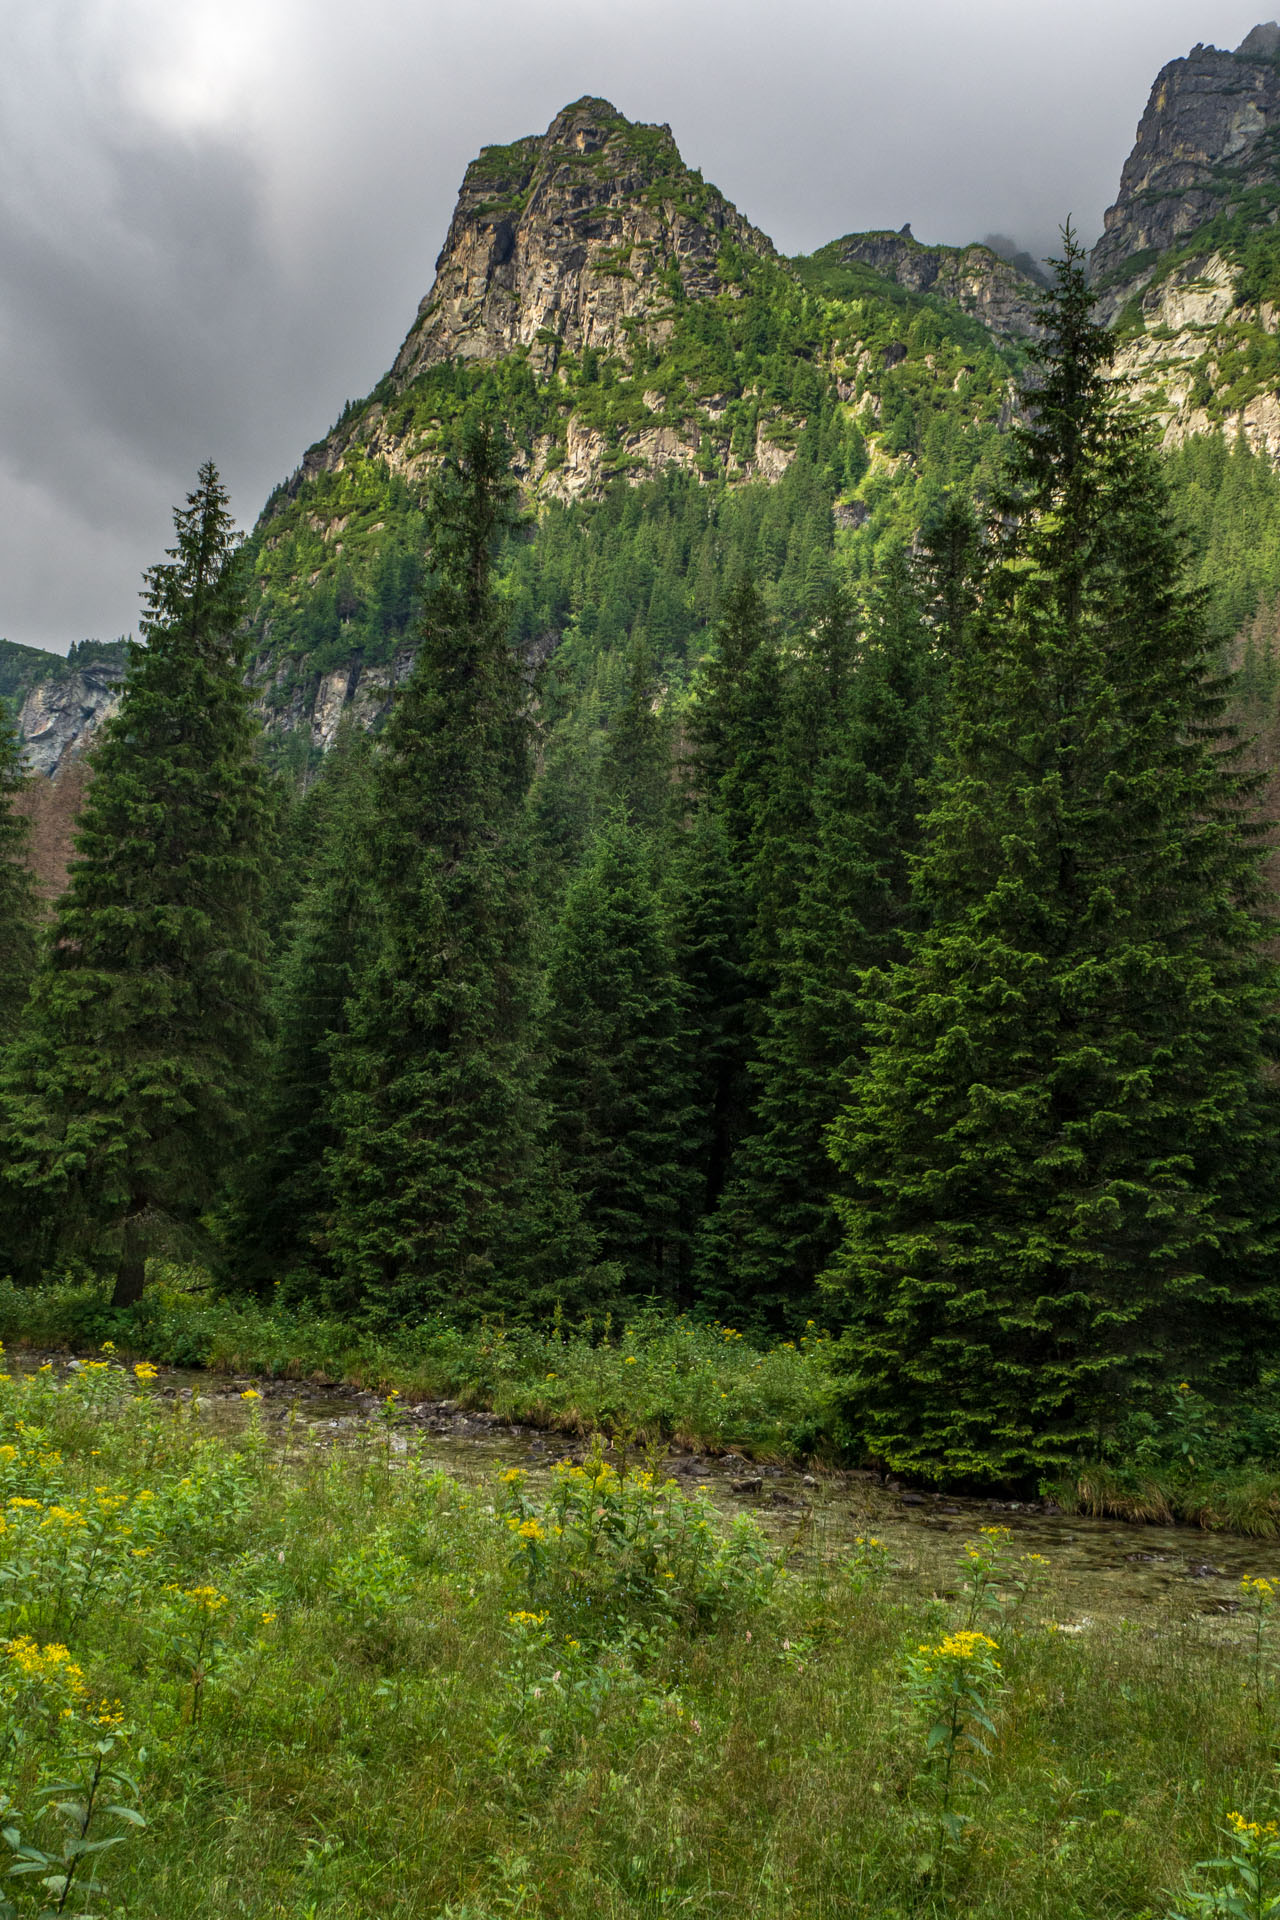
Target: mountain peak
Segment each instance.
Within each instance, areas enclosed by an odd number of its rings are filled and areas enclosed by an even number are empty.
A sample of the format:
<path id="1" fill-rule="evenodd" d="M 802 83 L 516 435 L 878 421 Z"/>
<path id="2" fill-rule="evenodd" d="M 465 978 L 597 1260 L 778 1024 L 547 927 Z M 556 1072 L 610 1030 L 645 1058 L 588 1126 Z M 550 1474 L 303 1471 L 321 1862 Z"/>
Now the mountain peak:
<path id="1" fill-rule="evenodd" d="M 467 170 L 435 277 L 394 367 L 397 384 L 404 387 L 426 368 L 449 359 L 495 359 L 524 350 L 535 372 L 548 372 L 560 350 L 596 349 L 627 358 L 635 329 L 660 339 L 673 301 L 721 291 L 717 261 L 726 240 L 776 261 L 773 245 L 682 160 L 670 128 L 628 121 L 608 100 L 586 95 L 559 111 L 544 134 L 484 148 Z"/>
<path id="2" fill-rule="evenodd" d="M 1268 23 L 1256 25 L 1245 38 L 1235 52 L 1237 57 L 1256 58 L 1270 58 L 1280 52 L 1280 25 L 1273 21 Z"/>
<path id="3" fill-rule="evenodd" d="M 1124 288 L 1143 283 L 1161 256 L 1259 188 L 1269 197 L 1275 185 L 1280 106 L 1280 26 L 1273 22 L 1255 26 L 1234 53 L 1203 45 L 1168 63 L 1157 76 L 1122 175 L 1117 202 L 1105 213 L 1105 230 L 1092 255 L 1093 274 L 1112 283 L 1120 299 Z"/>

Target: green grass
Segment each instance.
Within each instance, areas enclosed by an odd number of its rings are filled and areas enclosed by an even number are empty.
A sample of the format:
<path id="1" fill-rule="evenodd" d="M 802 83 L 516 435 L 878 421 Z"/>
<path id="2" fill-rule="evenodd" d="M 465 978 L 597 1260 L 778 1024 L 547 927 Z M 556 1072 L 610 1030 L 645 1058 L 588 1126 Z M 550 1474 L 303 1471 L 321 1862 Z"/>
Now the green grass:
<path id="1" fill-rule="evenodd" d="M 96 1815 L 89 1835 L 123 1839 L 100 1859 L 104 1888 L 87 1909 L 142 1920 L 202 1914 L 272 1920 L 570 1920 L 675 1914 L 805 1920 L 963 1915 L 969 1920 L 1163 1920 L 1198 1861 L 1218 1851 L 1227 1813 L 1267 1814 L 1279 1696 L 1269 1612 L 1255 1674 L 1251 1620 L 1184 1621 L 1158 1610 L 1064 1634 L 1050 1584 L 1023 1592 L 1028 1566 L 997 1535 L 934 1597 L 911 1589 L 874 1549 L 780 1575 L 766 1542 L 744 1522 L 727 1542 L 709 1508 L 654 1476 L 618 1479 L 592 1465 L 555 1483 L 505 1476 L 464 1486 L 388 1435 L 339 1453 L 306 1440 L 284 1453 L 250 1422 L 237 1441 L 109 1372 L 0 1382 L 0 1495 L 41 1504 L 6 1508 L 0 1684 L 7 1823 L 48 1854 L 57 1852 L 59 1815 L 37 1815 L 41 1783 L 76 1776 L 85 1743 L 113 1744 L 105 1764 L 132 1775 L 145 1829 Z M 952 1838 L 939 1821 L 940 1762 L 926 1759 L 930 1687 L 917 1649 L 972 1621 L 996 1643 L 999 1680 L 985 1683 L 989 1755 L 961 1743 L 951 1798 Z M 65 1647 L 83 1678 L 69 1687 L 44 1651 L 24 1679 L 13 1639 Z M 5 1880 L 21 1916 L 38 1911 L 38 1885 Z"/>
<path id="2" fill-rule="evenodd" d="M 576 1434 L 629 1429 L 640 1443 L 661 1440 L 705 1450 L 733 1449 L 764 1460 L 835 1453 L 827 1402 L 826 1338 L 815 1328 L 801 1339 L 762 1350 L 731 1328 L 639 1311 L 630 1322 L 563 1329 L 558 1326 L 461 1328 L 435 1319 L 387 1333 L 372 1332 L 332 1317 L 215 1294 L 192 1269 L 167 1269 L 134 1310 L 114 1312 L 98 1286 L 54 1285 L 24 1291 L 0 1281 L 0 1338 L 12 1344 L 93 1352 L 108 1337 L 127 1355 L 220 1372 L 313 1379 L 419 1397 L 445 1397 L 516 1420 Z"/>
<path id="3" fill-rule="evenodd" d="M 218 1373 L 306 1380 L 492 1410 L 502 1418 L 581 1437 L 600 1432 L 713 1453 L 732 1451 L 763 1461 L 812 1460 L 848 1464 L 851 1458 L 830 1365 L 831 1336 L 814 1327 L 797 1341 L 757 1347 L 732 1328 L 641 1309 L 627 1323 L 578 1326 L 460 1326 L 437 1320 L 383 1332 L 280 1304 L 217 1294 L 197 1269 L 160 1268 L 140 1305 L 113 1311 L 100 1285 L 53 1284 L 26 1291 L 0 1280 L 0 1338 L 11 1345 L 93 1354 L 109 1338 L 123 1356 Z M 1280 1538 L 1280 1380 L 1269 1374 L 1251 1396 L 1219 1406 L 1181 1388 L 1170 1393 L 1166 1411 L 1128 1424 L 1106 1462 L 1086 1462 L 1045 1489 L 1066 1511 L 1145 1525 L 1179 1523 L 1266 1539 Z"/>

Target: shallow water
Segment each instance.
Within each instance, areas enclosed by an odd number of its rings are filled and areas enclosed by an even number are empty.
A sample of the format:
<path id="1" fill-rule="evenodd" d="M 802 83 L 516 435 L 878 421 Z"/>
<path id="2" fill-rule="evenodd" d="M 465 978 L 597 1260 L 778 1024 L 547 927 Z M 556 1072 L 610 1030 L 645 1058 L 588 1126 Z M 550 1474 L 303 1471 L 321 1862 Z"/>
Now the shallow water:
<path id="1" fill-rule="evenodd" d="M 1142 1526 L 1062 1515 L 1028 1504 L 901 1494 L 863 1474 L 763 1467 L 731 1454 L 721 1458 L 671 1454 L 666 1469 L 686 1487 L 704 1486 L 724 1513 L 752 1512 L 801 1567 L 844 1557 L 857 1534 L 872 1533 L 890 1549 L 896 1582 L 943 1596 L 957 1591 L 962 1547 L 984 1526 L 1009 1526 L 1016 1550 L 1044 1554 L 1051 1563 L 1054 1618 L 1067 1630 L 1086 1629 L 1091 1619 L 1140 1618 L 1151 1609 L 1235 1637 L 1241 1576 L 1255 1573 L 1280 1581 L 1280 1543 L 1178 1526 Z M 478 1483 L 500 1466 L 521 1465 L 536 1479 L 563 1457 L 582 1457 L 583 1441 L 509 1425 L 490 1413 L 461 1410 L 448 1401 L 408 1405 L 388 1426 L 377 1395 L 304 1382 L 225 1377 L 194 1370 L 161 1369 L 153 1391 L 176 1408 L 189 1407 L 214 1431 L 239 1432 L 255 1404 L 266 1430 L 287 1453 L 307 1454 L 337 1444 L 386 1448 L 391 1466 L 408 1453 L 467 1482 Z M 50 1361 L 60 1375 L 78 1364 L 63 1354 L 14 1353 L 7 1360 L 13 1371 L 28 1371 Z M 254 1404 L 240 1398 L 249 1387 L 262 1396 Z"/>

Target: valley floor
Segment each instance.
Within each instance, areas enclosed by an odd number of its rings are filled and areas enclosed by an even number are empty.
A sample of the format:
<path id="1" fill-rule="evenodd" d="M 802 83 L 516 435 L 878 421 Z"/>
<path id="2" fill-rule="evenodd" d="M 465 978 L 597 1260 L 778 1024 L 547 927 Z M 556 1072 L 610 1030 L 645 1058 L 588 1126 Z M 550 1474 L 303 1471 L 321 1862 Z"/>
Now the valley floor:
<path id="1" fill-rule="evenodd" d="M 927 1578 L 873 1535 L 785 1553 L 747 1517 L 729 1526 L 702 1494 L 640 1464 L 621 1476 L 596 1453 L 547 1474 L 442 1472 L 404 1431 L 393 1400 L 369 1434 L 338 1450 L 299 1431 L 271 1438 L 249 1388 L 237 1436 L 209 1431 L 184 1402 L 161 1399 L 150 1367 L 107 1356 L 67 1377 L 51 1368 L 0 1380 L 0 1454 L 7 1550 L 0 1680 L 8 1846 L 20 1839 L 31 1875 L 3 1883 L 19 1914 L 35 1913 L 74 1865 L 66 1910 L 168 1920 L 197 1913 L 305 1920 L 498 1920 L 498 1916 L 746 1915 L 775 1920 L 963 1914 L 989 1920 L 1187 1913 L 1183 1889 L 1221 1887 L 1235 1870 L 1195 1865 L 1232 1852 L 1275 1874 L 1276 1554 L 1263 1547 L 1226 1613 L 1148 1599 L 1128 1616 L 1082 1617 L 1060 1587 L 1058 1570 L 997 1525 L 957 1535 Z M 94 1808 L 65 1784 L 103 1773 Z"/>

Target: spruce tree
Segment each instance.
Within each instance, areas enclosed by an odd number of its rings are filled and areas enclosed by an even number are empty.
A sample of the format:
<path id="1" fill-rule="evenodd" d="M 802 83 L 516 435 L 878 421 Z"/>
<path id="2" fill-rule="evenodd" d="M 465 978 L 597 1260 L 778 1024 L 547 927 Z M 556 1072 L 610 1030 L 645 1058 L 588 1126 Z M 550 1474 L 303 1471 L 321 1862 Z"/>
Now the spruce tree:
<path id="1" fill-rule="evenodd" d="M 546 1088 L 552 1131 L 565 1177 L 580 1200 L 584 1219 L 597 1236 L 602 1257 L 620 1264 L 630 1293 L 674 1295 L 685 1271 L 694 1175 L 689 1152 L 691 1069 L 667 918 L 654 876 L 654 852 L 646 838 L 619 813 L 604 826 L 589 861 L 569 887 L 549 957 L 545 1024 Z"/>
<path id="2" fill-rule="evenodd" d="M 659 708 L 659 693 L 648 644 L 642 639 L 632 642 L 627 655 L 625 691 L 612 716 L 606 737 L 601 773 L 605 802 L 621 803 L 631 821 L 647 832 L 657 832 L 669 822 L 673 801 L 672 774 L 673 746 L 670 718 Z"/>
<path id="3" fill-rule="evenodd" d="M 243 681 L 242 575 L 225 492 L 211 463 L 201 468 L 196 490 L 175 514 L 176 544 L 146 578 L 143 645 L 131 646 L 119 707 L 102 732 L 69 876 L 20 1039 L 12 1051 L 0 1090 L 0 1147 L 5 1181 L 32 1214 L 28 1256 L 79 1249 L 115 1272 L 115 1302 L 126 1305 L 142 1293 L 147 1253 L 191 1239 L 245 1139 L 247 1102 L 260 1056 L 264 959 L 261 935 L 266 800 L 257 726 Z"/>
<path id="4" fill-rule="evenodd" d="M 333 1052 L 347 1030 L 347 1003 L 367 954 L 374 917 L 368 861 L 371 832 L 370 799 L 373 746 L 368 734 L 345 721 L 308 802 L 308 830 L 318 841 L 286 937 L 272 996 L 272 1042 L 263 1095 L 255 1116 L 255 1146 L 235 1184 L 224 1229 L 229 1278 L 235 1286 L 261 1288 L 277 1280 L 291 1293 L 324 1298 L 331 1279 L 324 1254 L 330 1206 L 324 1159 L 338 1144 L 332 1116 L 331 1069 Z"/>
<path id="5" fill-rule="evenodd" d="M 1082 258 L 1068 234 L 1015 454 L 1016 489 L 956 674 L 945 729 L 947 752 L 915 877 L 931 925 L 870 998 L 871 1055 L 833 1132 L 845 1238 L 830 1275 L 850 1320 L 843 1350 L 848 1421 L 874 1454 L 900 1471 L 1011 1481 L 1059 1466 L 1161 1381 L 1203 1373 L 1235 1323 L 1272 1324 L 1265 1272 L 1274 1242 L 1275 1102 L 1265 1070 L 1273 1051 L 1274 970 L 1262 954 L 1257 839 L 1247 782 L 1218 728 L 1223 689 L 1210 672 L 1202 599 L 1188 588 L 1153 449 L 1108 373 L 1112 343 L 1096 323 Z"/>
<path id="6" fill-rule="evenodd" d="M 863 975 L 902 959 L 905 935 L 918 921 L 908 874 L 934 751 L 941 673 L 934 634 L 925 620 L 921 594 L 905 552 L 889 552 L 876 576 L 856 670 L 852 622 L 835 607 L 817 632 L 804 703 L 826 713 L 826 732 L 814 752 L 809 843 L 779 849 L 796 880 L 781 924 L 778 978 L 767 1003 L 752 1076 L 755 1089 L 754 1122 L 739 1152 L 737 1177 L 722 1206 L 733 1247 L 731 1266 L 741 1293 L 761 1321 L 790 1325 L 817 1311 L 816 1284 L 839 1240 L 831 1196 L 837 1180 L 825 1140 L 864 1052 Z"/>
<path id="7" fill-rule="evenodd" d="M 529 758 L 524 688 L 491 574 L 492 549 L 512 514 L 506 449 L 488 428 L 467 422 L 456 453 L 440 468 L 427 509 L 434 565 L 417 658 L 382 735 L 372 786 L 371 950 L 347 1005 L 346 1026 L 334 1047 L 331 1119 L 337 1142 L 326 1158 L 332 1213 L 328 1252 L 342 1297 L 366 1310 L 398 1317 L 445 1309 L 475 1312 L 516 1308 L 529 1299 L 539 1229 L 541 1118 L 534 1095 L 530 1019 L 529 877 L 523 808 Z"/>
<path id="8" fill-rule="evenodd" d="M 5 703 L 0 700 L 0 1046 L 13 1036 L 26 999 L 36 959 L 36 903 L 34 878 L 28 862 L 29 822 L 15 810 L 14 803 L 25 787 L 20 740 Z"/>
<path id="9" fill-rule="evenodd" d="M 691 1041 L 699 1069 L 695 1091 L 694 1151 L 702 1185 L 704 1221 L 694 1256 L 694 1286 L 705 1304 L 722 1307 L 729 1283 L 715 1213 L 750 1115 L 751 1089 L 748 1067 L 753 1051 L 764 966 L 752 872 L 760 823 L 775 766 L 781 671 L 774 631 L 755 585 L 745 576 L 731 590 L 688 722 L 693 821 L 673 864 L 672 893 L 678 967 L 691 1022 Z"/>

